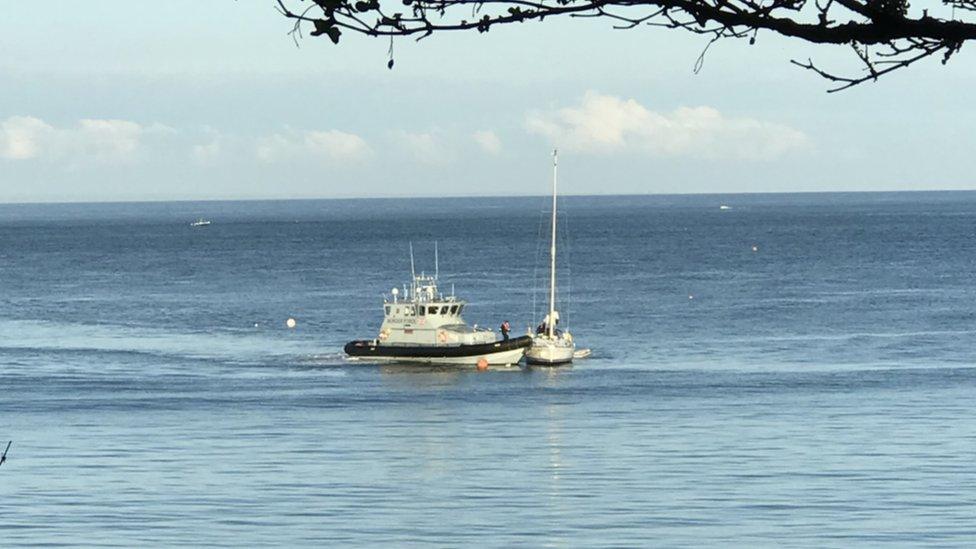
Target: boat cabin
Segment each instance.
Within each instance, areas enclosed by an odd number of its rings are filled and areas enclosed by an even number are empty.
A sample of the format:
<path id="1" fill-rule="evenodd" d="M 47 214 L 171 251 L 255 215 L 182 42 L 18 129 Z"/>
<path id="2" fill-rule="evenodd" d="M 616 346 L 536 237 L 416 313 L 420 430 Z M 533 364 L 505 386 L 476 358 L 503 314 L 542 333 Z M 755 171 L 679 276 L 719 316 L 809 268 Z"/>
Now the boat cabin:
<path id="1" fill-rule="evenodd" d="M 436 276 L 429 276 L 422 273 L 414 277 L 411 286 L 404 285 L 402 293 L 395 287 L 388 296 L 384 296 L 384 320 L 377 338 L 383 345 L 451 345 L 489 343 L 495 341 L 495 334 L 490 330 L 479 330 L 468 326 L 461 315 L 467 303 L 453 295 L 446 296 L 438 291 Z"/>

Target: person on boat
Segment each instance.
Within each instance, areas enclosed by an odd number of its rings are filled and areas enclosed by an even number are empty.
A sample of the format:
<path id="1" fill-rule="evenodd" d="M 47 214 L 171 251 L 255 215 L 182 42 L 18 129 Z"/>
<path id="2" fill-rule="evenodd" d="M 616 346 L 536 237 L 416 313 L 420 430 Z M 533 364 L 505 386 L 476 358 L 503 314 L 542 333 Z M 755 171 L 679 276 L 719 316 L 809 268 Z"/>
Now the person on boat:
<path id="1" fill-rule="evenodd" d="M 510 325 L 508 320 L 504 320 L 500 327 L 500 330 L 504 340 L 506 341 L 509 340 Z"/>
<path id="2" fill-rule="evenodd" d="M 547 313 L 542 322 L 537 326 L 536 330 L 536 334 L 539 335 L 548 334 L 549 325 L 550 321 L 550 317 Z M 559 321 L 559 315 L 557 311 L 554 317 L 555 323 L 554 321 L 553 329 L 554 335 L 558 335 L 562 332 L 557 328 Z"/>

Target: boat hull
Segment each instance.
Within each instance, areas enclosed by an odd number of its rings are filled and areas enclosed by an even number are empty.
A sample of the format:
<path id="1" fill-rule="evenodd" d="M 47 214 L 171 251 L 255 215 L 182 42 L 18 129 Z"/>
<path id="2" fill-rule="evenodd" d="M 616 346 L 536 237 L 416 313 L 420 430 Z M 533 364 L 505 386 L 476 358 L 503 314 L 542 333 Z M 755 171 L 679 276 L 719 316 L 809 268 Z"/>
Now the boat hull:
<path id="1" fill-rule="evenodd" d="M 526 363 L 530 365 L 549 366 L 555 366 L 568 364 L 572 363 L 574 357 L 575 347 L 571 344 L 567 345 L 555 344 L 543 341 L 535 341 L 531 347 L 526 350 L 525 357 Z"/>
<path id="2" fill-rule="evenodd" d="M 344 348 L 345 353 L 353 358 L 376 361 L 426 363 L 431 364 L 468 364 L 475 365 L 484 360 L 490 365 L 510 365 L 519 363 L 527 348 L 532 345 L 532 338 L 526 336 L 491 343 L 470 345 L 384 345 L 372 340 L 358 340 L 347 343 Z"/>

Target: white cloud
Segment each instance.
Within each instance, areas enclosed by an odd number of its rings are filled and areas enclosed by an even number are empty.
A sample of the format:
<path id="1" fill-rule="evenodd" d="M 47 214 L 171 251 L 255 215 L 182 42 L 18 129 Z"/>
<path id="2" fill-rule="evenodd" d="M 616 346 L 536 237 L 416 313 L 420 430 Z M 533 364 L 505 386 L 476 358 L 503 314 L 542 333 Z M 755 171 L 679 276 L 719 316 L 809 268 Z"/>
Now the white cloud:
<path id="1" fill-rule="evenodd" d="M 360 160 L 371 155 L 372 151 L 366 141 L 358 135 L 335 130 L 317 131 L 304 131 L 288 130 L 282 133 L 277 133 L 259 139 L 256 146 L 256 152 L 258 159 L 264 162 L 272 162 L 300 158 L 317 158 L 335 161 L 342 160 Z"/>
<path id="2" fill-rule="evenodd" d="M 357 135 L 334 130 L 327 131 L 310 131 L 305 133 L 304 139 L 306 147 L 312 151 L 335 159 L 358 158 L 364 156 L 369 150 L 365 140 Z"/>
<path id="3" fill-rule="evenodd" d="M 416 161 L 426 164 L 442 164 L 448 161 L 452 156 L 446 145 L 435 134 L 426 132 L 415 133 L 398 130 L 390 133 L 400 148 L 404 150 Z"/>
<path id="4" fill-rule="evenodd" d="M 275 134 L 259 139 L 256 148 L 256 154 L 258 159 L 263 162 L 274 162 L 297 153 L 299 148 L 295 141 L 286 138 L 280 134 Z"/>
<path id="5" fill-rule="evenodd" d="M 134 122 L 122 120 L 110 120 L 84 119 L 79 122 L 79 131 L 68 137 L 73 140 L 77 139 L 87 152 L 100 160 L 123 159 L 130 156 L 138 149 L 142 135 L 146 131 L 143 127 Z"/>
<path id="6" fill-rule="evenodd" d="M 804 133 L 788 126 L 744 117 L 728 117 L 711 107 L 681 107 L 669 113 L 651 111 L 633 99 L 625 99 L 588 91 L 578 106 L 543 112 L 531 112 L 526 116 L 525 127 L 530 132 L 546 136 L 559 146 L 575 151 L 607 154 L 621 151 L 644 152 L 661 156 L 680 156 L 710 159 L 768 160 L 809 146 L 809 140 Z"/>
<path id="7" fill-rule="evenodd" d="M 223 148 L 221 141 L 218 137 L 214 137 L 210 142 L 203 144 L 198 144 L 193 147 L 193 157 L 199 162 L 205 163 L 216 159 L 220 154 Z"/>
<path id="8" fill-rule="evenodd" d="M 501 149 L 501 142 L 498 136 L 493 131 L 485 130 L 480 130 L 473 133 L 472 137 L 479 146 L 487 153 L 495 155 L 500 153 Z"/>
<path id="9" fill-rule="evenodd" d="M 5 119 L 0 125 L 0 157 L 15 160 L 22 160 L 34 158 L 40 154 L 45 144 L 50 141 L 51 137 L 55 132 L 54 128 L 38 118 L 26 116 L 16 116 Z"/>
<path id="10" fill-rule="evenodd" d="M 102 162 L 119 162 L 132 159 L 139 152 L 144 136 L 151 134 L 176 133 L 172 129 L 159 125 L 144 126 L 131 121 L 112 119 L 82 119 L 75 126 L 58 128 L 38 118 L 27 116 L 14 116 L 0 122 L 0 158 L 11 160 L 56 160 L 60 159 L 91 160 Z"/>

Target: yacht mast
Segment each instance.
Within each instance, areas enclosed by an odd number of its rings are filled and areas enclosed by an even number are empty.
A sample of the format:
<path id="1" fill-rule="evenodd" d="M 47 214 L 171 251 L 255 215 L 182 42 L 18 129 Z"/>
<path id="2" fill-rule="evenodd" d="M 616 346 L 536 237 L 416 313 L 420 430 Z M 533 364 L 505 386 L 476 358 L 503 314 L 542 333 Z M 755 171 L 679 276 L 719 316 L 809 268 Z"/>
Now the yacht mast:
<path id="1" fill-rule="evenodd" d="M 550 338 L 554 337 L 555 326 L 555 300 L 556 278 L 556 240 L 557 178 L 558 150 L 554 148 L 553 156 L 552 206 L 551 231 L 550 264 L 549 312 L 547 327 L 547 331 Z"/>

